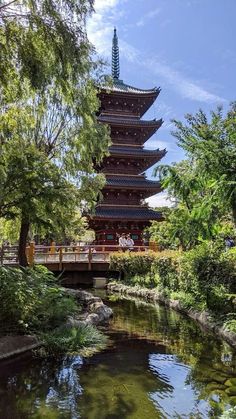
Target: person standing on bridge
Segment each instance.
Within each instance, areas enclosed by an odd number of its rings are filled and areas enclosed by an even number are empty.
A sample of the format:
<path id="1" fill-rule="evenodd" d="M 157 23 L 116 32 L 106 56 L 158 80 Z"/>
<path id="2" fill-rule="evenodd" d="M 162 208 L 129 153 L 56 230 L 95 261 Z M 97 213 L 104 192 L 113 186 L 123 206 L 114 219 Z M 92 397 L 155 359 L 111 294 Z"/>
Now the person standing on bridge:
<path id="1" fill-rule="evenodd" d="M 122 251 L 125 251 L 127 248 L 127 240 L 125 234 L 126 233 L 122 233 L 122 234 L 119 238 L 119 245 Z"/>
<path id="2" fill-rule="evenodd" d="M 135 250 L 134 249 L 134 241 L 129 233 L 128 235 L 127 233 L 126 244 L 126 245 L 129 251 Z"/>

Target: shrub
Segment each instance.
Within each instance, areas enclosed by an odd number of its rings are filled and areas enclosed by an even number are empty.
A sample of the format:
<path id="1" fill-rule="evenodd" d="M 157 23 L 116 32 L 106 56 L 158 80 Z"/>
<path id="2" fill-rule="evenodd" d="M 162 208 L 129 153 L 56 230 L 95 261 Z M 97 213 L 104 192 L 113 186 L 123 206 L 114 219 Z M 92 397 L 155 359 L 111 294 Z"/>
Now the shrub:
<path id="1" fill-rule="evenodd" d="M 193 294 L 184 292 L 182 291 L 179 291 L 175 292 L 171 292 L 170 297 L 171 299 L 175 300 L 179 300 L 183 308 L 188 309 L 194 308 L 202 310 L 204 310 L 206 306 L 204 299 L 196 300 L 195 296 Z"/>
<path id="2" fill-rule="evenodd" d="M 53 274 L 43 267 L 37 267 L 33 269 L 28 268 L 24 269 L 6 268 L 2 267 L 0 270 L 0 299 L 5 302 L 0 307 L 0 312 L 1 330 L 2 334 L 11 333 L 24 333 L 30 331 L 36 332 L 41 329 L 51 329 L 58 326 L 62 321 L 66 320 L 67 316 L 73 314 L 77 309 L 76 301 L 70 296 L 64 295 L 62 289 L 57 285 Z"/>
<path id="3" fill-rule="evenodd" d="M 126 252 L 124 253 L 112 253 L 110 261 L 110 270 L 115 270 L 119 271 L 123 273 L 126 279 L 135 275 L 144 275 L 150 273 L 152 263 L 156 257 L 154 252 L 148 252 L 144 253 L 138 252 Z"/>
<path id="4" fill-rule="evenodd" d="M 178 297 L 186 308 L 195 307 L 203 309 L 207 308 L 215 312 L 219 311 L 223 313 L 226 313 L 234 309 L 233 304 L 234 300 L 228 296 L 236 293 L 236 249 L 225 250 L 224 242 L 221 240 L 214 242 L 204 242 L 188 252 L 170 251 L 172 250 L 156 253 L 152 252 L 144 253 L 119 253 L 111 256 L 111 270 L 118 270 L 124 274 L 124 281 L 132 285 L 138 285 L 150 288 L 157 287 L 158 290 Z"/>
<path id="5" fill-rule="evenodd" d="M 48 354 L 58 354 L 78 352 L 77 350 L 85 347 L 96 348 L 101 348 L 106 344 L 107 338 L 99 331 L 93 326 L 89 325 L 82 326 L 74 328 L 69 328 L 62 326 L 49 333 L 43 334 L 41 336 L 44 342 L 45 349 Z"/>
<path id="6" fill-rule="evenodd" d="M 156 279 L 156 284 L 160 288 L 169 288 L 170 290 L 177 291 L 179 288 L 179 256 L 180 256 L 179 252 L 164 252 L 159 254 L 154 260 L 151 267 L 151 273 Z"/>

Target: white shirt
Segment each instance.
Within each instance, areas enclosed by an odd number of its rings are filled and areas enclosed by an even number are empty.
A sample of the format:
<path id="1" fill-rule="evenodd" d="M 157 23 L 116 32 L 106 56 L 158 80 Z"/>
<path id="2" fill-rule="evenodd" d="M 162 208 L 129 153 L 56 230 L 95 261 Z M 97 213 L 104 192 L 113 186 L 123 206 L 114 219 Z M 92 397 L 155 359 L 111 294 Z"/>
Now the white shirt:
<path id="1" fill-rule="evenodd" d="M 130 236 L 126 241 L 126 245 L 129 247 L 133 247 L 134 246 L 134 242 L 132 238 Z"/>
<path id="2" fill-rule="evenodd" d="M 126 238 L 121 236 L 119 239 L 119 246 L 124 247 L 128 246 L 127 245 L 127 241 Z"/>

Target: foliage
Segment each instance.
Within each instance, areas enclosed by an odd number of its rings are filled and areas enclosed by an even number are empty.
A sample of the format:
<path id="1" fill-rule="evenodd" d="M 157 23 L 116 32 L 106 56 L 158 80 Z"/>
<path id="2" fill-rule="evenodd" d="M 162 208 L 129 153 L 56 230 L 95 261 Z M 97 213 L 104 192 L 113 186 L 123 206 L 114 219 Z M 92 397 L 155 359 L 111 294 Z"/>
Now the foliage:
<path id="1" fill-rule="evenodd" d="M 78 349 L 87 348 L 85 347 L 94 348 L 103 347 L 106 342 L 106 337 L 93 326 L 89 325 L 81 325 L 80 327 L 72 328 L 67 328 L 63 326 L 54 330 L 53 332 L 48 333 L 44 333 L 41 335 L 45 345 L 46 352 L 49 354 L 60 354 L 78 352 Z"/>
<path id="2" fill-rule="evenodd" d="M 35 333 L 44 344 L 44 349 L 42 353 L 51 354 L 59 354 L 75 352 L 82 348 L 100 348 L 105 344 L 106 340 L 102 333 L 92 326 L 83 326 L 76 328 L 65 326 L 68 316 L 72 316 L 79 313 L 80 308 L 73 297 L 66 294 L 60 286 L 58 286 L 52 273 L 42 266 L 38 266 L 33 269 L 27 268 L 23 269 L 5 268 L 0 268 L 0 299 L 5 302 L 0 308 L 1 335 Z"/>
<path id="3" fill-rule="evenodd" d="M 31 0 L 11 1 L 3 0 L 0 7 L 0 72 L 1 76 L 0 80 L 5 98 L 9 100 L 21 96 L 23 84 L 27 84 L 34 89 L 39 89 L 55 80 L 57 85 L 63 88 L 64 94 L 68 93 L 80 75 L 88 72 L 92 63 L 87 58 L 92 51 L 92 47 L 87 40 L 85 26 L 86 17 L 92 12 L 93 0 L 73 1 L 63 0 L 59 2 L 51 0 Z"/>
<path id="4" fill-rule="evenodd" d="M 187 310 L 195 308 L 198 309 L 204 310 L 206 307 L 205 303 L 202 301 L 196 301 L 196 299 L 194 295 L 190 293 L 187 293 L 183 291 L 174 291 L 170 293 L 170 297 L 171 299 L 180 301 L 182 307 Z"/>
<path id="5" fill-rule="evenodd" d="M 66 321 L 67 317 L 78 311 L 77 305 L 74 299 L 64 294 L 62 289 L 56 283 L 53 274 L 45 268 L 39 266 L 32 269 L 27 268 L 23 270 L 12 268 L 0 268 L 0 295 L 1 299 L 5 303 L 0 307 L 1 333 L 21 333 L 36 332 L 40 330 L 52 329 L 59 326 L 64 321 Z"/>
<path id="6" fill-rule="evenodd" d="M 172 133 L 178 140 L 178 144 L 186 153 L 187 159 L 171 166 L 162 165 L 155 169 L 155 174 L 159 173 L 163 188 L 167 188 L 170 197 L 176 201 L 177 205 L 167 216 L 163 228 L 154 222 L 150 230 L 153 238 L 164 247 L 172 247 L 178 245 L 187 250 L 204 241 L 216 237 L 220 231 L 222 222 L 230 212 L 235 227 L 236 223 L 236 172 L 235 168 L 236 146 L 235 124 L 236 120 L 236 105 L 234 102 L 225 116 L 220 108 L 211 113 L 210 121 L 201 109 L 195 116 L 187 115 L 185 124 L 179 121 L 173 120 L 176 130 Z"/>
<path id="7" fill-rule="evenodd" d="M 148 252 L 144 253 L 140 252 L 127 252 L 121 253 L 117 252 L 111 254 L 110 265 L 110 270 L 117 270 L 124 273 L 126 277 L 127 275 L 132 276 L 136 274 L 136 273 L 140 275 L 144 275 L 151 270 L 151 265 L 155 258 L 155 252 Z"/>
<path id="8" fill-rule="evenodd" d="M 19 262 L 23 265 L 27 264 L 25 250 L 28 233 L 32 224 L 38 229 L 42 228 L 48 232 L 65 230 L 68 219 L 73 220 L 77 211 L 91 210 L 94 206 L 104 182 L 103 176 L 95 174 L 94 165 L 100 162 L 107 151 L 109 142 L 108 129 L 103 125 L 98 123 L 96 116 L 99 106 L 97 90 L 100 84 L 101 68 L 93 58 L 93 49 L 87 38 L 85 24 L 86 18 L 92 11 L 93 1 L 70 1 L 64 0 L 58 3 L 51 0 L 40 1 L 36 0 L 30 1 L 20 1 L 3 2 L 0 7 L 0 60 L 5 65 L 1 67 L 0 86 L 1 93 L 0 132 L 1 161 L 0 174 L 0 217 L 7 219 L 20 219 L 21 225 L 19 239 Z"/>
<path id="9" fill-rule="evenodd" d="M 8 220 L 4 218 L 0 218 L 0 245 L 1 245 L 6 241 L 7 241 L 11 244 L 12 244 L 16 243 L 19 237 L 20 227 L 20 219 Z"/>
<path id="10" fill-rule="evenodd" d="M 75 98 L 73 106 L 65 103 L 60 91 L 54 86 L 34 98 L 33 103 L 26 103 L 20 110 L 15 107 L 7 109 L 0 122 L 0 128 L 2 139 L 2 163 L 1 167 L 3 174 L 0 180 L 0 216 L 10 219 L 21 218 L 20 246 L 25 247 L 30 225 L 41 226 L 50 232 L 66 229 L 68 219 L 73 220 L 77 211 L 91 210 L 95 205 L 100 189 L 103 185 L 103 175 L 95 175 L 93 164 L 100 161 L 107 149 L 109 141 L 106 127 L 96 122 L 95 110 L 97 109 L 98 103 L 95 92 L 92 88 L 85 87 L 89 109 L 80 108 L 80 98 Z"/>
<path id="11" fill-rule="evenodd" d="M 173 214 L 174 210 L 172 210 L 172 213 L 165 216 L 165 220 L 161 222 L 153 221 L 151 222 L 151 226 L 149 227 L 150 239 L 152 241 L 156 242 L 158 246 L 159 250 L 170 249 L 177 249 L 180 245 L 180 241 L 176 236 L 174 227 L 174 235 L 173 232 Z"/>
<path id="12" fill-rule="evenodd" d="M 224 412 L 220 417 L 220 419 L 235 419 L 236 417 L 236 407 L 233 407 L 229 409 Z"/>
<path id="13" fill-rule="evenodd" d="M 236 292 L 236 254 L 235 249 L 225 251 L 224 246 L 221 241 L 217 242 L 207 242 L 197 246 L 193 249 L 187 252 L 171 251 L 144 254 L 120 253 L 111 255 L 110 270 L 119 270 L 123 275 L 123 280 L 127 283 L 133 285 L 138 285 L 150 288 L 157 288 L 158 291 L 174 298 L 179 298 L 185 307 L 197 307 L 201 310 L 207 308 L 213 312 L 227 313 L 234 310 L 234 301 L 233 296 Z"/>

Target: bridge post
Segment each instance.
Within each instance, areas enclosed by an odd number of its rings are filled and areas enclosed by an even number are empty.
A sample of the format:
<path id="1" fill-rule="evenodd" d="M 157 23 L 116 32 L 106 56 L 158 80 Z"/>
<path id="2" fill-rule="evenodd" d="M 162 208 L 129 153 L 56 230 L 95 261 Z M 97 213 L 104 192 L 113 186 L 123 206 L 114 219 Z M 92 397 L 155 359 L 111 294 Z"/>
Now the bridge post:
<path id="1" fill-rule="evenodd" d="M 35 243 L 32 241 L 31 241 L 29 246 L 29 250 L 28 257 L 29 265 L 31 268 L 34 264 L 34 260 L 35 248 Z"/>
<path id="2" fill-rule="evenodd" d="M 50 245 L 50 254 L 53 255 L 55 254 L 56 250 L 56 244 L 53 240 Z"/>
<path id="3" fill-rule="evenodd" d="M 89 247 L 88 260 L 88 270 L 91 271 L 92 265 L 91 266 L 92 258 L 92 252 L 91 247 Z"/>
<path id="4" fill-rule="evenodd" d="M 4 245 L 2 244 L 1 248 L 1 252 L 0 265 L 2 266 L 3 265 L 4 255 Z"/>
<path id="5" fill-rule="evenodd" d="M 63 249 L 61 246 L 59 249 L 59 270 L 62 270 L 63 254 Z"/>

